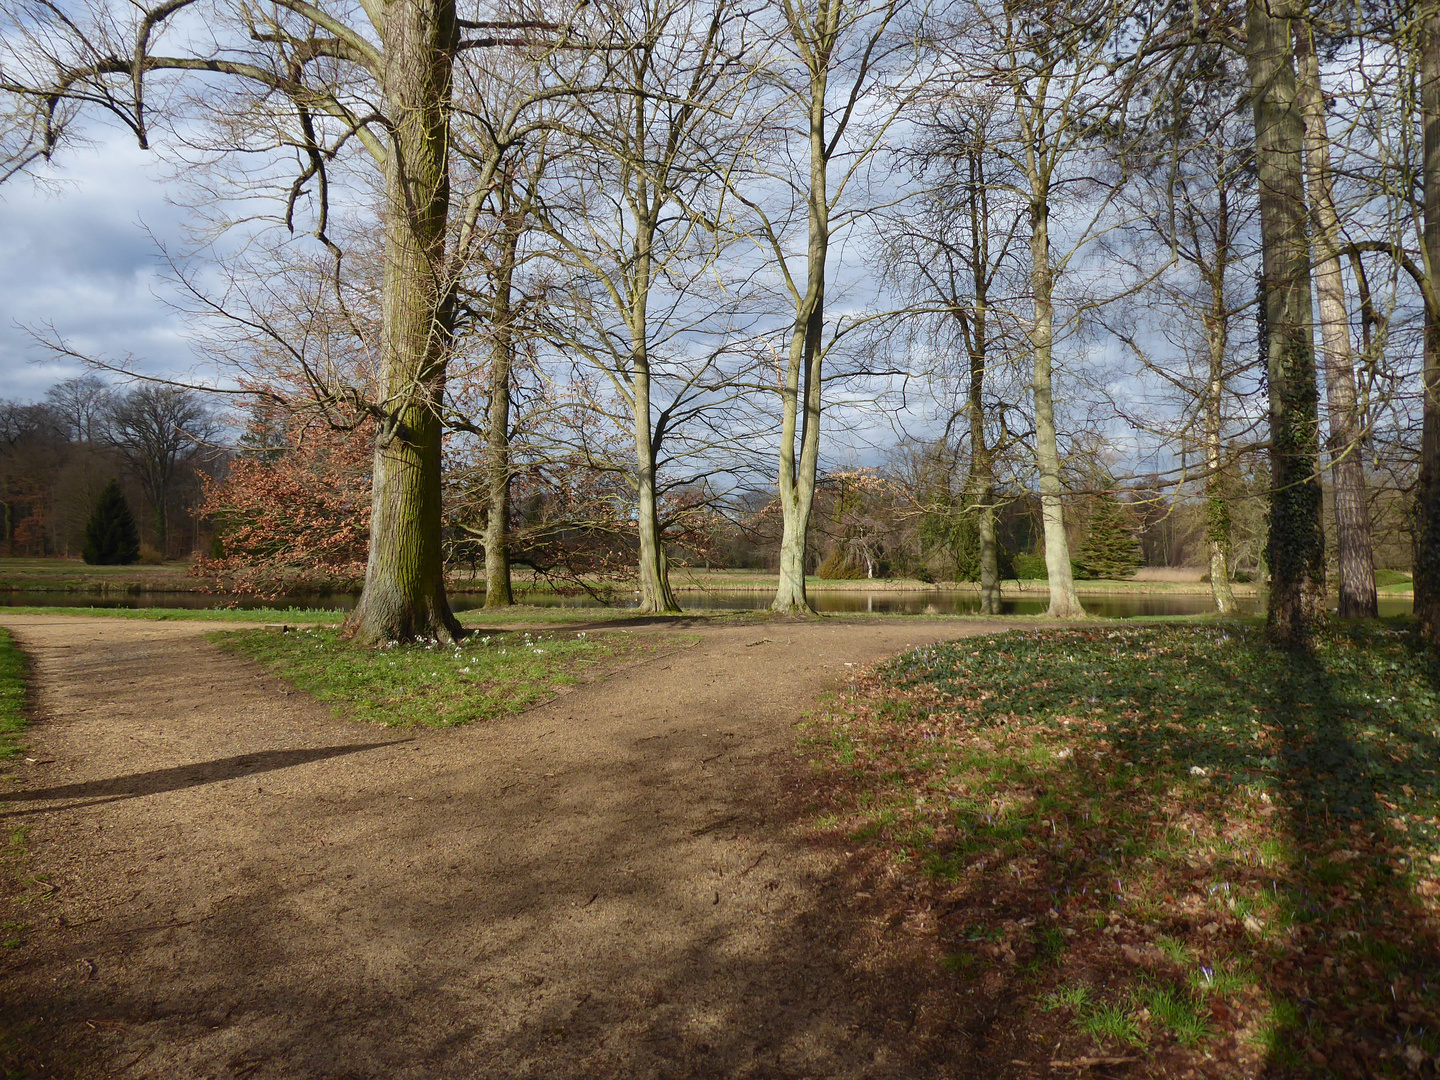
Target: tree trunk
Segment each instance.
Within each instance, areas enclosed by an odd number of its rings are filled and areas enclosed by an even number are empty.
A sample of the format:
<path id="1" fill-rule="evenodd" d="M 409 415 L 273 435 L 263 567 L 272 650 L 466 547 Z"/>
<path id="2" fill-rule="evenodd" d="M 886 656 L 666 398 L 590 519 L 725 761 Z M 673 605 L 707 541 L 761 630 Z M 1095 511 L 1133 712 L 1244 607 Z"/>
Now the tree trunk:
<path id="1" fill-rule="evenodd" d="M 986 439 L 981 401 L 986 359 L 978 344 L 983 333 L 983 314 L 976 314 L 977 329 L 970 357 L 970 379 L 967 405 L 970 421 L 971 459 L 966 484 L 967 512 L 975 513 L 979 556 L 980 612 L 989 615 L 1000 614 L 1000 582 L 995 521 L 993 468 L 990 451 Z"/>
<path id="2" fill-rule="evenodd" d="M 1300 642 L 1324 613 L 1325 591 L 1321 488 L 1316 469 L 1318 454 L 1318 407 L 1311 325 L 1310 265 L 1303 174 L 1304 126 L 1297 104 L 1289 15 L 1272 13 L 1265 0 L 1247 0 L 1247 64 L 1252 88 L 1263 254 L 1264 299 L 1268 331 L 1266 357 L 1269 387 L 1271 495 L 1268 559 L 1271 578 L 1268 624 L 1271 635 L 1284 642 Z"/>
<path id="3" fill-rule="evenodd" d="M 1208 276 L 1212 305 L 1204 317 L 1208 354 L 1208 366 L 1204 414 L 1204 445 L 1206 465 L 1207 525 L 1212 594 L 1218 614 L 1232 615 L 1237 608 L 1229 576 L 1229 539 L 1231 522 L 1222 476 L 1222 444 L 1223 398 L 1225 390 L 1225 362 L 1228 349 L 1229 307 L 1225 290 L 1231 243 L 1229 205 L 1223 187 L 1220 192 L 1215 264 Z"/>
<path id="4" fill-rule="evenodd" d="M 971 457 L 967 487 L 971 509 L 975 509 L 979 557 L 980 613 L 990 615 L 1001 614 L 1001 592 L 995 518 L 993 456 L 986 438 L 983 407 L 983 395 L 988 359 L 989 220 L 982 144 L 977 144 L 969 154 L 969 182 L 967 192 L 971 238 L 970 251 L 974 305 L 968 321 L 968 339 L 969 379 L 967 401 L 970 425 Z"/>
<path id="5" fill-rule="evenodd" d="M 1421 101 L 1423 122 L 1424 262 L 1428 285 L 1423 362 L 1423 407 L 1421 461 L 1417 504 L 1418 548 L 1414 579 L 1414 610 L 1424 639 L 1440 648 L 1440 298 L 1436 286 L 1440 279 L 1440 5 L 1431 0 L 1426 6 L 1421 36 Z"/>
<path id="6" fill-rule="evenodd" d="M 798 301 L 782 392 L 782 428 L 779 452 L 779 490 L 783 521 L 777 593 L 771 609 L 790 614 L 813 614 L 806 592 L 805 569 L 809 526 L 817 474 L 821 411 L 824 305 L 829 233 L 828 162 L 826 157 L 824 104 L 827 71 L 812 71 L 809 122 L 810 175 L 806 291 Z M 795 443 L 798 423 L 800 442 L 798 462 Z"/>
<path id="7" fill-rule="evenodd" d="M 452 64 L 458 31 L 453 0 L 394 0 L 387 6 L 382 31 L 385 65 L 382 89 L 391 126 L 385 177 L 381 389 L 388 411 L 377 428 L 369 554 L 364 590 L 345 626 L 357 641 L 369 644 L 427 638 L 454 639 L 461 633 L 445 594 L 441 540 L 441 411 L 446 363 L 451 342 L 445 251 L 449 196 L 448 130 Z"/>
<path id="8" fill-rule="evenodd" d="M 502 239 L 503 248 L 496 268 L 491 316 L 492 352 L 489 392 L 489 418 L 485 464 L 487 492 L 487 510 L 484 540 L 486 592 L 485 607 L 513 606 L 508 530 L 511 487 L 509 431 L 511 372 L 514 346 L 512 292 L 513 273 L 519 238 L 519 224 L 507 221 Z"/>
<path id="9" fill-rule="evenodd" d="M 1050 601 L 1047 613 L 1052 618 L 1078 618 L 1086 616 L 1075 590 L 1062 509 L 1063 492 L 1052 393 L 1053 301 L 1053 275 L 1048 234 L 1048 189 L 1034 163 L 1029 166 L 1031 193 L 1031 276 L 1034 310 L 1030 335 L 1033 354 L 1033 393 L 1036 429 L 1036 463 L 1038 473 Z"/>
<path id="10" fill-rule="evenodd" d="M 637 361 L 634 382 L 634 404 L 637 475 L 638 577 L 641 595 L 639 612 L 660 614 L 679 613 L 680 608 L 668 580 L 668 565 L 658 520 L 656 452 L 651 437 L 649 382 L 648 364 L 642 359 Z"/>
<path id="11" fill-rule="evenodd" d="M 1306 20 L 1294 21 L 1299 100 L 1304 118 L 1308 188 L 1314 251 L 1313 274 L 1321 326 L 1329 420 L 1329 458 L 1332 474 L 1339 582 L 1339 615 L 1343 618 L 1373 618 L 1378 616 L 1371 523 L 1363 461 L 1363 424 L 1359 414 L 1347 306 L 1339 254 L 1340 230 L 1334 199 L 1328 132 L 1312 28 Z"/>
<path id="12" fill-rule="evenodd" d="M 1226 335 L 1222 324 L 1209 328 L 1210 368 L 1207 392 L 1205 434 L 1207 512 L 1207 534 L 1210 556 L 1210 573 L 1213 597 L 1218 614 L 1232 615 L 1237 609 L 1228 571 L 1230 516 L 1223 488 L 1221 452 L 1221 396 L 1223 392 L 1223 368 Z M 1221 295 L 1221 319 L 1226 318 Z"/>

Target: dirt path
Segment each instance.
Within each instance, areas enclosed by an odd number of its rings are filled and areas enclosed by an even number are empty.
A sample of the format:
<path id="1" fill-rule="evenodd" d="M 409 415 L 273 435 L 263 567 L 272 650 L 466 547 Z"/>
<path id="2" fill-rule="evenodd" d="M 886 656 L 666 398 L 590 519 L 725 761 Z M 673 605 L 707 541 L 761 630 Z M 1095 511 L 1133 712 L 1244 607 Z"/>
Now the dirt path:
<path id="1" fill-rule="evenodd" d="M 946 1043 L 946 1007 L 900 950 L 866 952 L 867 917 L 843 888 L 845 854 L 806 844 L 789 823 L 784 777 L 796 766 L 794 720 L 847 671 L 919 643 L 995 629 L 979 623 L 892 620 L 687 628 L 700 642 L 511 719 L 446 731 L 396 731 L 343 722 L 256 668 L 209 646 L 200 623 L 3 616 L 36 665 L 39 716 L 20 788 L 0 795 L 0 825 L 28 827 L 28 845 L 55 892 L 30 904 L 25 944 L 0 956 L 0 1001 L 36 1075 L 138 1077 L 848 1077 L 962 1073 L 963 1037 Z"/>

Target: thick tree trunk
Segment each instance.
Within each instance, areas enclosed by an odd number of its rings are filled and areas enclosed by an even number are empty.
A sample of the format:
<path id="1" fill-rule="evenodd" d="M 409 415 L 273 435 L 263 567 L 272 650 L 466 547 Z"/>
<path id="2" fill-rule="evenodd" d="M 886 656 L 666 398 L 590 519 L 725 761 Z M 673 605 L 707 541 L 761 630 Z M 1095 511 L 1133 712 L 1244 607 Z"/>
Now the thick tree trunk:
<path id="1" fill-rule="evenodd" d="M 1314 284 L 1321 325 L 1329 422 L 1329 460 L 1332 474 L 1339 583 L 1339 615 L 1343 618 L 1375 618 L 1378 610 L 1370 516 L 1362 450 L 1364 426 L 1359 413 L 1347 305 L 1339 254 L 1340 236 L 1338 216 L 1334 202 L 1329 140 L 1312 28 L 1305 20 L 1294 20 L 1299 100 L 1304 118 L 1307 167 L 1307 183 L 1312 224 Z"/>
<path id="2" fill-rule="evenodd" d="M 1247 0 L 1247 63 L 1252 89 L 1263 252 L 1264 302 L 1266 306 L 1270 428 L 1271 498 L 1268 558 L 1271 578 L 1268 623 L 1272 635 L 1285 642 L 1300 642 L 1325 612 L 1325 587 L 1321 488 L 1316 468 L 1319 451 L 1318 407 L 1311 325 L 1310 255 L 1307 235 L 1303 164 L 1304 128 L 1297 100 L 1289 15 L 1269 0 Z"/>
<path id="3" fill-rule="evenodd" d="M 511 372 L 514 346 L 512 297 L 513 272 L 520 230 L 507 222 L 502 242 L 504 246 L 494 279 L 494 295 L 491 312 L 492 354 L 488 399 L 489 409 L 485 466 L 487 493 L 487 513 L 484 539 L 486 592 L 485 607 L 513 606 L 508 527 L 511 486 L 509 433 Z"/>
<path id="4" fill-rule="evenodd" d="M 1414 609 L 1423 636 L 1433 645 L 1440 647 L 1440 290 L 1436 290 L 1440 279 L 1440 3 L 1428 0 L 1421 37 L 1421 99 L 1423 123 L 1424 183 L 1424 263 L 1428 284 L 1423 362 L 1423 408 L 1421 462 L 1417 505 L 1418 545 L 1414 579 Z"/>
<path id="5" fill-rule="evenodd" d="M 1036 433 L 1035 455 L 1039 481 L 1043 529 L 1050 599 L 1047 614 L 1054 618 L 1078 618 L 1086 616 L 1075 590 L 1062 509 L 1063 488 L 1054 415 L 1052 381 L 1053 313 L 1053 276 L 1048 235 L 1048 193 L 1036 169 L 1031 166 L 1031 276 L 1034 310 L 1030 335 L 1033 354 L 1033 393 Z"/>
<path id="6" fill-rule="evenodd" d="M 369 556 L 364 590 L 345 626 L 358 642 L 368 643 L 426 638 L 454 639 L 461 633 L 445 595 L 441 541 L 441 411 L 446 363 L 451 342 L 445 252 L 449 192 L 448 133 L 452 62 L 458 34 L 453 0 L 391 0 L 381 29 L 385 66 L 382 89 L 391 126 L 385 177 L 381 390 L 389 413 L 379 425 L 374 462 Z"/>

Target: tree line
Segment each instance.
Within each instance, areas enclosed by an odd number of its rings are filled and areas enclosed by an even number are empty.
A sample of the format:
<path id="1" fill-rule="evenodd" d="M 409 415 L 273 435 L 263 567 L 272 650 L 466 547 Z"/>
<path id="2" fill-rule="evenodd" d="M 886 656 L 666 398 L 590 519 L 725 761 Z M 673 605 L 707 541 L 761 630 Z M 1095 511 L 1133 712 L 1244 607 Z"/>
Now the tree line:
<path id="1" fill-rule="evenodd" d="M 1008 508 L 1035 506 L 1054 617 L 1083 614 L 1073 583 L 1074 508 L 1144 484 L 1147 507 L 1203 508 L 1212 582 L 1224 610 L 1239 508 L 1264 498 L 1263 557 L 1276 636 L 1300 639 L 1324 612 L 1328 533 L 1343 616 L 1375 613 L 1376 520 L 1408 530 L 1421 629 L 1440 637 L 1440 314 L 1431 271 L 1440 259 L 1440 6 L 1078 2 L 781 0 L 752 6 L 705 0 L 461 9 L 451 0 L 400 0 L 382 7 L 282 0 L 267 9 L 202 0 L 94 12 L 90 22 L 9 0 L 0 88 L 6 95 L 8 176 L 34 169 L 104 112 L 148 146 L 156 129 L 183 149 L 214 234 L 244 237 L 224 261 L 222 280 L 176 265 L 197 317 L 282 457 L 359 439 L 369 458 L 364 590 L 350 627 L 361 641 L 457 634 L 443 585 L 447 540 L 462 534 L 484 555 L 491 602 L 509 602 L 508 567 L 517 551 L 591 552 L 597 536 L 625 534 L 647 611 L 675 611 L 668 558 L 762 495 L 777 525 L 778 611 L 805 611 L 821 500 L 853 526 L 848 558 L 875 561 L 859 534 L 877 485 L 836 480 L 846 471 L 822 441 L 884 413 L 943 475 L 907 518 L 966 538 L 987 610 L 997 610 Z M 250 514 L 279 513 L 296 492 L 279 484 Z M 198 16 L 211 31 L 203 47 L 184 29 Z"/>
<path id="2" fill-rule="evenodd" d="M 126 389 L 115 389 L 94 375 L 85 375 L 55 383 L 39 403 L 29 404 L 0 399 L 0 512 L 4 514 L 0 542 L 7 556 L 80 556 L 84 550 L 86 525 L 108 483 L 119 481 L 129 503 L 138 508 L 143 557 L 156 562 L 194 551 L 207 530 L 199 509 L 205 480 L 222 469 L 226 450 L 220 443 L 221 425 L 204 399 L 193 390 L 142 383 Z"/>

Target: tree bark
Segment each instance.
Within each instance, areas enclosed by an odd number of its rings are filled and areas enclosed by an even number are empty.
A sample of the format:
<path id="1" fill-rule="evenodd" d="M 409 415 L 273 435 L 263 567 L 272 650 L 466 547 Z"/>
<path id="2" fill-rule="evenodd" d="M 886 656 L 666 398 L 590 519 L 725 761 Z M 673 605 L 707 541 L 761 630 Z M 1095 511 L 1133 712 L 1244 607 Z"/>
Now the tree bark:
<path id="1" fill-rule="evenodd" d="M 809 524 L 816 482 L 820 429 L 823 351 L 824 299 L 830 227 L 825 112 L 829 47 L 825 48 L 825 60 L 812 53 L 809 90 L 809 185 L 807 219 L 808 240 L 806 289 L 797 306 L 782 389 L 782 427 L 779 454 L 779 493 L 783 520 L 777 593 L 771 607 L 776 613 L 813 614 L 806 592 L 805 573 Z M 821 29 L 827 43 L 833 47 L 834 26 L 828 23 Z M 836 2 L 827 6 L 832 21 L 841 4 Z M 796 453 L 797 425 L 800 441 L 798 460 Z"/>
<path id="2" fill-rule="evenodd" d="M 1033 392 L 1036 432 L 1035 454 L 1039 481 L 1045 552 L 1050 597 L 1047 615 L 1053 618 L 1081 618 L 1086 614 L 1076 594 L 1064 522 L 1062 502 L 1063 488 L 1054 415 L 1052 365 L 1053 331 L 1053 276 L 1048 231 L 1049 192 L 1047 182 L 1033 161 L 1028 165 L 1031 205 L 1031 277 L 1034 311 L 1030 336 L 1033 355 Z"/>
<path id="3" fill-rule="evenodd" d="M 1424 264 L 1428 283 L 1423 358 L 1423 405 L 1421 459 L 1417 503 L 1418 547 L 1414 578 L 1414 609 L 1423 638 L 1440 648 L 1440 299 L 1436 286 L 1440 279 L 1440 4 L 1430 0 L 1425 7 L 1420 40 L 1421 101 L 1423 132 Z"/>
<path id="4" fill-rule="evenodd" d="M 1268 560 L 1271 575 L 1268 629 L 1277 640 L 1294 643 L 1304 640 L 1325 611 L 1324 547 L 1321 488 L 1316 468 L 1318 456 L 1318 406 L 1311 324 L 1310 251 L 1307 237 L 1303 163 L 1305 129 L 1298 105 L 1290 29 L 1290 11 L 1262 0 L 1247 0 L 1247 65 L 1252 89 L 1263 252 L 1264 299 L 1268 331 L 1267 366 L 1269 389 L 1271 496 Z"/>
<path id="5" fill-rule="evenodd" d="M 1223 290 L 1216 299 L 1221 311 L 1212 313 L 1208 320 L 1209 372 L 1207 387 L 1205 431 L 1207 514 L 1207 534 L 1212 592 L 1218 614 L 1233 615 L 1237 607 L 1230 581 L 1228 564 L 1230 520 L 1229 508 L 1223 488 L 1221 444 L 1221 400 L 1224 389 L 1223 371 L 1227 340 Z"/>
<path id="6" fill-rule="evenodd" d="M 1320 316 L 1329 422 L 1328 454 L 1332 475 L 1339 583 L 1339 615 L 1343 618 L 1377 618 L 1378 609 L 1368 496 L 1363 460 L 1364 425 L 1359 412 L 1344 281 L 1339 257 L 1340 239 L 1339 222 L 1333 195 L 1333 178 L 1325 110 L 1312 27 L 1306 20 L 1294 20 L 1299 102 L 1304 118 L 1308 192 L 1312 225 L 1314 287 Z"/>
<path id="7" fill-rule="evenodd" d="M 639 612 L 659 614 L 679 613 L 681 609 L 668 581 L 668 564 L 659 523 L 657 483 L 657 455 L 652 433 L 649 365 L 642 340 L 638 344 L 633 369 L 633 401 L 637 472 L 638 581 L 641 595 Z"/>
<path id="8" fill-rule="evenodd" d="M 968 501 L 976 516 L 979 557 L 980 613 L 997 616 L 1001 611 L 1001 591 L 995 519 L 993 455 L 986 438 L 983 407 L 983 394 L 988 362 L 989 338 L 989 226 L 983 153 L 985 145 L 981 141 L 969 153 L 970 176 L 967 191 L 971 239 L 970 252 L 974 303 L 968 318 L 969 376 L 967 403 L 970 425 L 971 458 L 967 486 Z"/>
<path id="9" fill-rule="evenodd" d="M 485 607 L 513 606 L 508 527 L 509 523 L 511 490 L 509 430 L 511 401 L 510 390 L 514 343 L 512 282 L 519 237 L 519 223 L 506 220 L 501 241 L 503 245 L 495 272 L 491 320 L 492 346 L 488 401 L 489 409 L 485 466 L 487 497 L 486 527 L 484 537 L 486 594 Z"/>
<path id="10" fill-rule="evenodd" d="M 448 146 L 451 75 L 458 30 L 453 0 L 391 0 L 380 31 L 384 50 L 383 89 L 391 139 L 385 164 L 381 387 L 386 413 L 378 426 L 374 464 L 370 546 L 364 590 L 345 627 L 361 643 L 430 638 L 453 641 L 461 632 L 445 594 L 441 540 L 441 409 L 451 333 L 445 251 L 449 201 Z"/>

